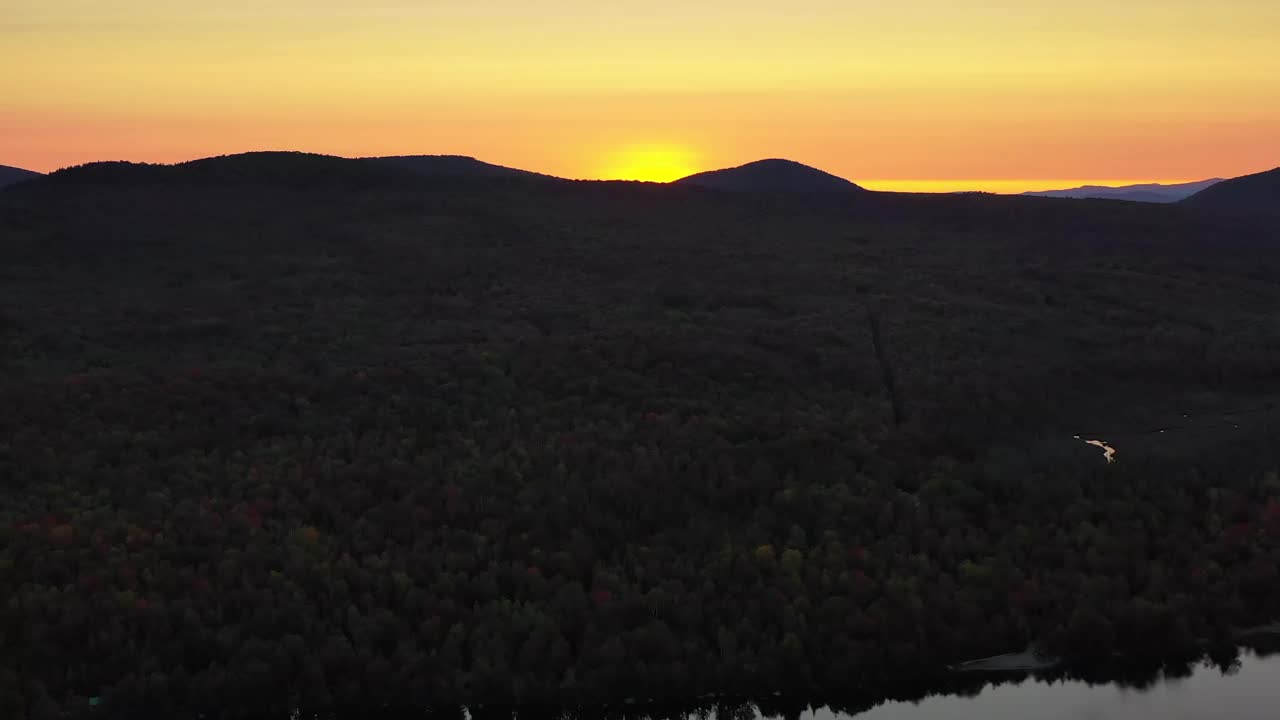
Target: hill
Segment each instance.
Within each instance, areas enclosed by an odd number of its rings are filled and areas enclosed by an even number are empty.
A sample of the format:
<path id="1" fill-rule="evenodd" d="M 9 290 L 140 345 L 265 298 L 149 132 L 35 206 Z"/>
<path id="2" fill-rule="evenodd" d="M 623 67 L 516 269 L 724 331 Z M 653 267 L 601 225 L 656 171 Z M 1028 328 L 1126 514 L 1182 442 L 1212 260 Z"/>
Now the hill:
<path id="1" fill-rule="evenodd" d="M 734 192 L 764 192 L 811 193 L 863 191 L 861 187 L 845 179 L 800 163 L 783 159 L 765 159 L 736 167 L 699 173 L 674 181 L 672 184 L 694 186 Z"/>
<path id="2" fill-rule="evenodd" d="M 220 186 L 233 187 L 262 185 L 304 188 L 341 188 L 390 187 L 411 183 L 417 178 L 415 174 L 398 167 L 377 165 L 340 157 L 298 152 L 266 151 L 212 157 L 174 164 L 155 164 L 118 161 L 98 162 L 62 169 L 45 176 L 45 183 L 52 185 L 117 185 Z"/>
<path id="3" fill-rule="evenodd" d="M 1273 213 L 1280 213 L 1280 167 L 1272 170 L 1227 180 L 1217 184 L 1191 196 L 1183 201 L 1187 205 L 1205 208 Z"/>
<path id="4" fill-rule="evenodd" d="M 360 158 L 362 162 L 373 165 L 404 169 L 424 177 L 437 178 L 472 178 L 560 180 L 553 176 L 487 163 L 468 156 L 448 155 L 414 155 Z"/>
<path id="5" fill-rule="evenodd" d="M 33 178 L 41 176 L 41 173 L 36 172 L 14 167 L 0 165 L 0 188 Z"/>
<path id="6" fill-rule="evenodd" d="M 1169 203 L 1176 202 L 1221 182 L 1221 177 L 1188 183 L 1168 184 L 1151 183 L 1122 186 L 1102 186 L 1088 185 L 1070 189 L 1026 192 L 1026 196 L 1080 199 L 1107 199 L 1154 203 Z"/>

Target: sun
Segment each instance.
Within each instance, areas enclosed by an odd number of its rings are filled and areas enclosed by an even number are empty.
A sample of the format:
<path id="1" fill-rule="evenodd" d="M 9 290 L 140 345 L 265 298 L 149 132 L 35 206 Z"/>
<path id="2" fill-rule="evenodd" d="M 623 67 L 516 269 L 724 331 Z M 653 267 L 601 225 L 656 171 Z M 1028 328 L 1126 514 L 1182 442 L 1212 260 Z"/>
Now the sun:
<path id="1" fill-rule="evenodd" d="M 633 180 L 653 182 L 669 182 L 697 172 L 694 154 L 686 149 L 674 146 L 660 145 L 645 145 L 622 148 L 610 154 L 606 160 L 600 179 L 615 180 Z"/>

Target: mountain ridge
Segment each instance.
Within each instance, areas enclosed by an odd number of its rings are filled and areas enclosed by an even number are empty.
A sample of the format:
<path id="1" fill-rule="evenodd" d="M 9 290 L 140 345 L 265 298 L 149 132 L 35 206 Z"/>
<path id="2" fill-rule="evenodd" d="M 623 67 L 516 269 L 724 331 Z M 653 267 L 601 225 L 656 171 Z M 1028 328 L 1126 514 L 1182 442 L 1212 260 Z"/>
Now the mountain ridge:
<path id="1" fill-rule="evenodd" d="M 201 158 L 174 163 L 143 163 L 113 160 L 92 162 L 62 168 L 42 177 L 51 185 L 87 185 L 100 184 L 142 185 L 149 184 L 218 185 L 242 184 L 308 187 L 374 187 L 460 179 L 564 181 L 554 176 L 487 163 L 469 156 L 455 155 L 415 155 L 353 158 L 296 151 L 252 151 Z"/>
<path id="2" fill-rule="evenodd" d="M 358 157 L 353 159 L 368 164 L 402 168 L 424 177 L 459 177 L 558 180 L 564 179 L 552 175 L 484 162 L 472 156 L 460 155 L 396 155 L 392 156 Z"/>
<path id="3" fill-rule="evenodd" d="M 416 177 L 407 170 L 366 164 L 356 160 L 328 155 L 291 151 L 257 151 L 210 157 L 170 164 L 137 163 L 126 161 L 102 161 L 62 168 L 44 177 L 44 182 L 51 184 L 82 185 L 105 184 L 138 185 L 160 184 L 205 185 L 251 184 L 302 187 L 349 187 L 382 186 L 411 182 Z"/>

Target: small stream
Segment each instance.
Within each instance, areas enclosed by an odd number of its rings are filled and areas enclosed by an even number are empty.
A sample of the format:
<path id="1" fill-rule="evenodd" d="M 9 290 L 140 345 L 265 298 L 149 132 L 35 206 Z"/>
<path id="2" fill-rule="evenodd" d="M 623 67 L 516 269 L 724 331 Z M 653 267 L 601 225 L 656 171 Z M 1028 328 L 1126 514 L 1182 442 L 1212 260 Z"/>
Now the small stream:
<path id="1" fill-rule="evenodd" d="M 1149 425 L 1140 430 L 1130 430 L 1114 427 L 1105 432 L 1073 435 L 1074 439 L 1098 448 L 1103 452 L 1106 463 L 1115 463 L 1117 449 L 1098 435 L 1119 436 L 1126 441 L 1145 442 L 1157 438 L 1161 444 L 1168 445 L 1170 436 L 1186 432 L 1194 432 L 1201 435 L 1224 431 L 1240 431 L 1244 418 L 1259 417 L 1265 421 L 1268 414 L 1274 420 L 1280 420 L 1280 403 L 1269 401 L 1262 405 L 1235 410 L 1195 413 L 1181 412 L 1179 420 L 1153 427 Z"/>
<path id="2" fill-rule="evenodd" d="M 1109 464 L 1115 462 L 1115 457 L 1117 453 L 1116 449 L 1102 440 L 1096 439 L 1090 439 L 1086 440 L 1079 435 L 1073 437 L 1078 440 L 1082 440 L 1087 444 L 1103 449 L 1105 461 Z"/>

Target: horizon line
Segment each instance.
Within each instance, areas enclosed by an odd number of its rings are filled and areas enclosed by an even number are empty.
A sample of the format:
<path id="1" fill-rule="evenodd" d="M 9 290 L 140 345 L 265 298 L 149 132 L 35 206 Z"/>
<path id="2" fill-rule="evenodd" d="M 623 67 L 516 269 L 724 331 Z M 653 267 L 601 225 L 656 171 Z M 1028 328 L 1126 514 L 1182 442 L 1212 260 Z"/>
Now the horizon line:
<path id="1" fill-rule="evenodd" d="M 1115 187 L 1145 184 L 1157 184 L 1168 185 L 1200 182 L 1212 179 L 1227 179 L 1235 175 L 1221 175 L 1205 177 L 1175 178 L 1076 177 L 1072 178 L 1009 177 L 1001 178 L 953 178 L 949 177 L 883 178 L 864 179 L 836 174 L 868 190 L 884 192 L 925 193 L 985 192 L 1014 195 L 1023 193 L 1073 189 L 1084 186 Z M 75 166 L 100 162 L 130 162 L 169 165 L 180 164 L 213 157 L 230 156 L 260 152 L 293 152 L 322 155 L 356 160 L 383 157 L 464 157 L 489 164 L 575 181 L 613 181 L 656 182 L 640 178 L 606 177 L 576 177 L 489 161 L 472 154 L 457 152 L 415 153 L 409 152 L 381 155 L 346 155 L 305 150 L 278 150 L 254 149 L 179 159 L 153 160 L 126 160 L 119 158 L 92 160 L 40 170 L 12 166 L 45 174 Z M 749 160 L 744 163 L 695 170 L 689 175 L 727 169 L 757 161 Z M 809 165 L 821 170 L 819 165 Z M 664 184 L 671 181 L 657 181 Z"/>

